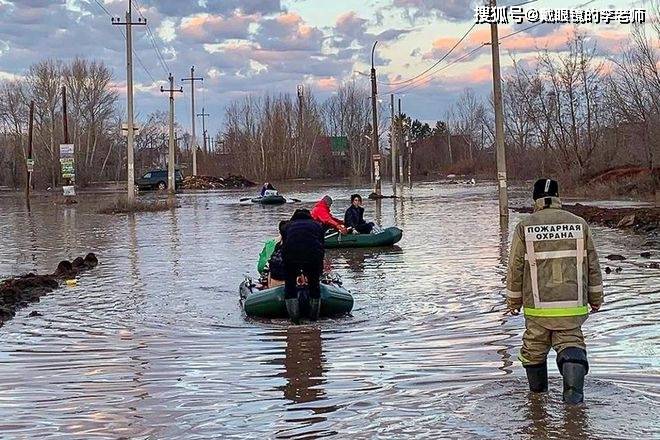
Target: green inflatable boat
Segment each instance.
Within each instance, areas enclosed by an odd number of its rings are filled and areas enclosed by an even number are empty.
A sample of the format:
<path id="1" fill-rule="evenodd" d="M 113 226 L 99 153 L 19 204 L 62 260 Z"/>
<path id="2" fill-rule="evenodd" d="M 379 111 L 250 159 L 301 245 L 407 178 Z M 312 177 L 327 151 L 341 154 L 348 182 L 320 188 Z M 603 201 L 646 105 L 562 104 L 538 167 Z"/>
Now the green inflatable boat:
<path id="1" fill-rule="evenodd" d="M 354 248 L 377 247 L 389 246 L 393 245 L 401 240 L 403 231 L 396 227 L 389 227 L 378 233 L 372 234 L 352 234 L 342 235 L 337 232 L 329 233 L 325 238 L 325 248 Z"/>
<path id="2" fill-rule="evenodd" d="M 264 205 L 277 205 L 286 203 L 286 198 L 278 194 L 273 195 L 267 195 L 254 198 L 250 199 L 254 203 L 258 203 Z"/>
<path id="3" fill-rule="evenodd" d="M 286 309 L 284 295 L 284 286 L 279 286 L 274 288 L 262 290 L 258 290 L 249 279 L 240 284 L 239 291 L 245 312 L 249 317 L 268 318 L 288 318 L 288 314 Z M 354 302 L 352 295 L 344 288 L 336 284 L 329 284 L 321 283 L 321 304 L 320 317 L 330 317 L 348 314 L 352 309 Z"/>

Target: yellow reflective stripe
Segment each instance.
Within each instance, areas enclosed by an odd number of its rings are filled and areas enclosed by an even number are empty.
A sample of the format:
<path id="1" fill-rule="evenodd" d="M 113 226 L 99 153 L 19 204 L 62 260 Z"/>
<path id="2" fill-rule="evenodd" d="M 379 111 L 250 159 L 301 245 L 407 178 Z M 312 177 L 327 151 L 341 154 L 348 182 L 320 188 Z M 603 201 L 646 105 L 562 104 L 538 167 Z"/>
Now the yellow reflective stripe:
<path id="1" fill-rule="evenodd" d="M 534 308 L 524 307 L 524 316 L 545 317 L 559 317 L 576 316 L 580 316 L 588 314 L 588 306 L 582 306 L 578 307 L 558 308 Z"/>
<path id="2" fill-rule="evenodd" d="M 531 362 L 524 357 L 521 352 L 518 355 L 518 359 L 524 364 L 530 364 Z"/>
<path id="3" fill-rule="evenodd" d="M 590 286 L 588 287 L 588 291 L 591 293 L 596 293 L 601 292 L 603 291 L 603 287 L 602 285 L 599 285 L 595 286 Z"/>

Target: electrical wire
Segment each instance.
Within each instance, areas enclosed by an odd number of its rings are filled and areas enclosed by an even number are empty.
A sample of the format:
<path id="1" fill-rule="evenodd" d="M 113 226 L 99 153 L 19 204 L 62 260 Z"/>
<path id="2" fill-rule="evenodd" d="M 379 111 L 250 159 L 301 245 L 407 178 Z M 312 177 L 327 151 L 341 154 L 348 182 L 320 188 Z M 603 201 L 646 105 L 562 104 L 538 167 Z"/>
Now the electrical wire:
<path id="1" fill-rule="evenodd" d="M 154 84 L 156 81 L 151 72 L 147 69 L 142 60 L 133 47 L 133 54 L 142 68 Z M 112 18 L 114 17 L 103 5 L 99 0 L 93 0 L 106 14 Z M 126 35 L 121 27 L 118 29 L 126 42 L 127 39 Z"/>
<path id="2" fill-rule="evenodd" d="M 437 66 L 449 56 L 465 39 L 474 29 L 478 23 L 474 23 L 463 35 L 454 45 L 448 52 L 444 54 L 441 58 L 428 68 L 419 74 L 415 76 L 405 80 L 389 82 L 384 82 L 378 81 L 379 84 L 388 86 L 399 85 L 413 82 L 417 79 L 425 75 Z M 517 7 L 525 5 L 535 2 L 539 0 L 530 0 L 525 2 L 513 5 L 510 5 L 506 7 Z"/>
<path id="3" fill-rule="evenodd" d="M 147 33 L 151 44 L 153 48 L 156 53 L 157 58 L 165 74 L 165 75 L 169 75 L 171 71 L 156 42 L 154 34 L 146 18 L 141 11 L 141 7 L 137 0 L 131 0 L 136 8 L 140 16 L 144 19 L 146 23 Z"/>
<path id="4" fill-rule="evenodd" d="M 463 41 L 476 26 L 478 23 L 474 23 L 463 35 L 454 45 L 449 51 L 444 54 L 441 58 L 428 68 L 419 74 L 415 76 L 405 80 L 392 82 L 379 82 L 380 84 L 390 86 L 403 84 L 412 82 L 424 75 L 433 69 L 437 66 L 453 52 Z"/>
<path id="5" fill-rule="evenodd" d="M 429 84 L 432 80 L 434 75 L 443 70 L 467 58 L 482 48 L 491 44 L 489 43 L 482 43 L 480 46 L 476 47 L 464 55 L 454 60 L 445 66 L 441 67 L 421 81 L 413 84 L 408 84 L 394 89 L 387 92 L 389 94 L 399 93 L 413 90 L 423 85 Z M 543 24 L 550 24 L 546 23 L 540 22 L 511 33 L 499 38 L 498 42 L 504 40 L 520 33 L 525 32 Z M 577 6 L 577 8 L 582 8 L 596 1 L 597 0 L 591 0 Z M 539 0 L 532 0 L 527 2 L 518 4 L 512 6 L 520 6 L 538 1 Z"/>

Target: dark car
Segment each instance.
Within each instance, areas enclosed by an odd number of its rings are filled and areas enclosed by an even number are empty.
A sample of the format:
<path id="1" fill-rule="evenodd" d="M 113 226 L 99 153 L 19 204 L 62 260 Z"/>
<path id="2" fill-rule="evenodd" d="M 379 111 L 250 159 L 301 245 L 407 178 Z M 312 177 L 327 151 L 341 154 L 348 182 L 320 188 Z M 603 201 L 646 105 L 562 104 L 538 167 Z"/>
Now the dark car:
<path id="1" fill-rule="evenodd" d="M 151 170 L 143 175 L 143 176 L 137 179 L 136 184 L 140 190 L 147 190 L 154 189 L 163 190 L 167 188 L 168 176 L 168 170 Z M 180 170 L 175 170 L 175 188 L 179 188 L 184 180 Z"/>

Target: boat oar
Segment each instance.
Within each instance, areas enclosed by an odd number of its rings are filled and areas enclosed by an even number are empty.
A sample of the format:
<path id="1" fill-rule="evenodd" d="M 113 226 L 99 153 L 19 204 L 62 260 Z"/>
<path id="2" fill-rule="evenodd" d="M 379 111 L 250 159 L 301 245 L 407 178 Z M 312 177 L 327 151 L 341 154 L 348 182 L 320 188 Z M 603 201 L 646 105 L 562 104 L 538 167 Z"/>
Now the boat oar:
<path id="1" fill-rule="evenodd" d="M 335 236 L 339 234 L 339 232 L 335 232 L 325 236 L 324 239 L 326 239 L 326 240 Z"/>
<path id="2" fill-rule="evenodd" d="M 294 198 L 289 198 L 291 199 L 287 199 L 287 203 L 300 203 L 301 201 L 300 199 Z"/>
<path id="3" fill-rule="evenodd" d="M 241 202 L 247 201 L 253 199 L 250 197 L 244 197 L 246 198 L 241 198 L 240 201 Z"/>

